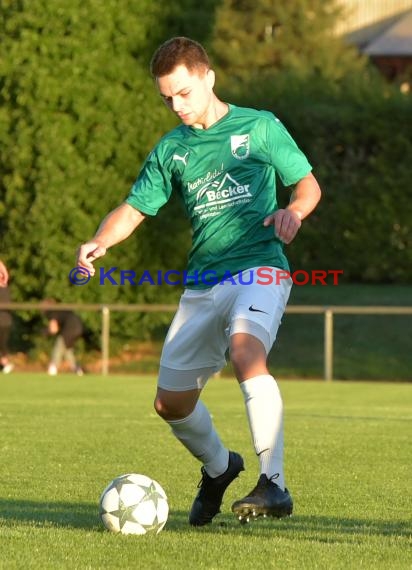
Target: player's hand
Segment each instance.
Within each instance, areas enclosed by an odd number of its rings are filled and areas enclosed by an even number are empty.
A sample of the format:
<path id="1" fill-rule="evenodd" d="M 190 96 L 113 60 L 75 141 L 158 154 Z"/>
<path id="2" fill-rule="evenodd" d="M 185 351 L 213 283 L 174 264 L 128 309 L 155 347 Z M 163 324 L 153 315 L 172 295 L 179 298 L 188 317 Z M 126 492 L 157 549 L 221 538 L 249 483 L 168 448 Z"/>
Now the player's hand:
<path id="1" fill-rule="evenodd" d="M 9 277 L 8 272 L 6 267 L 2 261 L 0 261 L 0 287 L 7 287 Z"/>
<path id="2" fill-rule="evenodd" d="M 299 214 L 292 210 L 288 209 L 279 209 L 273 214 L 266 217 L 262 225 L 266 226 L 273 225 L 276 236 L 287 245 L 293 240 L 301 226 L 301 220 Z"/>
<path id="3" fill-rule="evenodd" d="M 97 259 L 105 255 L 107 249 L 96 241 L 90 241 L 80 246 L 80 247 L 77 253 L 77 261 L 76 265 L 82 267 L 86 268 L 89 272 L 92 277 L 95 273 L 95 269 L 92 263 Z"/>

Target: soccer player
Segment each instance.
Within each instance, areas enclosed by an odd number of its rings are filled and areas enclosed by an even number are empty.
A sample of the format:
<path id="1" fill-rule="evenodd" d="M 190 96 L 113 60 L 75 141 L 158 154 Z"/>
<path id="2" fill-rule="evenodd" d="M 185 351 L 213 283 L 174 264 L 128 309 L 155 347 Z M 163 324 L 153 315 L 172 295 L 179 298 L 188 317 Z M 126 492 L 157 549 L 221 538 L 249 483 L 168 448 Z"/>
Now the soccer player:
<path id="1" fill-rule="evenodd" d="M 129 194 L 123 203 L 104 218 L 95 236 L 79 248 L 77 262 L 93 275 L 95 271 L 93 264 L 109 248 L 125 239 L 148 217 L 155 216 L 174 191 L 180 195 L 192 225 L 192 247 L 189 255 L 187 284 L 164 344 L 161 357 L 155 407 L 158 414 L 169 424 L 174 435 L 202 463 L 200 488 L 189 515 L 190 524 L 200 526 L 210 523 L 219 512 L 225 490 L 245 467 L 241 455 L 226 448 L 216 432 L 207 409 L 199 397 L 209 377 L 223 367 L 227 347 L 243 395 L 255 451 L 259 459 L 260 475 L 256 486 L 246 497 L 235 502 L 231 509 L 241 521 L 262 515 L 281 517 L 292 514 L 292 499 L 285 485 L 283 461 L 283 405 L 277 383 L 267 368 L 267 356 L 274 342 L 290 292 L 291 279 L 276 277 L 289 268 L 282 246 L 291 242 L 296 235 L 304 218 L 315 208 L 320 198 L 320 189 L 307 160 L 279 120 L 270 112 L 238 107 L 220 100 L 214 92 L 215 74 L 210 65 L 208 55 L 199 43 L 184 37 L 175 37 L 158 47 L 151 60 L 151 71 L 163 102 L 180 118 L 181 124 L 163 137 L 148 156 Z M 275 179 L 277 173 L 286 186 L 292 187 L 289 205 L 284 209 L 277 207 Z M 234 279 L 211 285 L 205 277 L 209 270 L 221 281 L 225 274 L 235 275 Z M 273 279 L 259 279 L 263 267 L 271 268 Z"/>

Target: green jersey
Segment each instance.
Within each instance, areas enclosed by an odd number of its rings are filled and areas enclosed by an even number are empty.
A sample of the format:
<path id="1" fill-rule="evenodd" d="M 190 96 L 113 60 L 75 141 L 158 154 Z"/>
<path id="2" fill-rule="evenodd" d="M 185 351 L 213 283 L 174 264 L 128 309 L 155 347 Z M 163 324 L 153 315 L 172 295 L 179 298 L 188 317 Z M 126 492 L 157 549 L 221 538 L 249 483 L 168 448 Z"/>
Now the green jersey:
<path id="1" fill-rule="evenodd" d="M 147 158 L 143 167 L 126 200 L 128 204 L 146 215 L 154 216 L 169 199 L 172 192 L 178 192 L 183 202 L 192 227 L 192 246 L 189 256 L 187 272 L 187 288 L 209 288 L 199 276 L 210 271 L 219 279 L 228 274 L 234 275 L 244 270 L 258 266 L 273 266 L 288 270 L 289 266 L 283 251 L 283 244 L 275 237 L 273 226 L 263 227 L 263 219 L 278 209 L 276 195 L 276 173 L 286 187 L 296 183 L 312 170 L 306 158 L 279 120 L 270 112 L 238 107 L 230 104 L 228 113 L 208 129 L 200 129 L 184 125 L 179 126 L 163 137 Z"/>

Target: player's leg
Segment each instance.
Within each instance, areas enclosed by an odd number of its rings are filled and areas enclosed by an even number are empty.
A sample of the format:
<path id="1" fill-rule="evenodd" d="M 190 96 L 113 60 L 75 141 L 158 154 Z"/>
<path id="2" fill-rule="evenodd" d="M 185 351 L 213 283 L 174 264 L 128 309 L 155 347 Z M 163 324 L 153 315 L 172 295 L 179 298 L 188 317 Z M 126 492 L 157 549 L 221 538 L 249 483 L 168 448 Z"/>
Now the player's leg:
<path id="1" fill-rule="evenodd" d="M 246 519 L 250 516 L 268 515 L 280 517 L 291 513 L 293 507 L 292 500 L 285 486 L 283 462 L 283 404 L 277 382 L 267 369 L 267 355 L 275 339 L 290 291 L 290 286 L 287 282 L 279 285 L 243 287 L 234 306 L 232 314 L 230 345 L 230 355 L 244 398 L 251 433 L 255 451 L 259 459 L 260 473 L 258 484 L 247 497 L 234 503 L 232 510 L 242 519 Z"/>
<path id="2" fill-rule="evenodd" d="M 264 344 L 254 335 L 242 333 L 238 333 L 231 336 L 231 358 L 244 398 L 250 428 L 256 453 L 259 458 L 260 468 L 260 473 L 266 475 L 271 480 L 275 480 L 283 490 L 285 486 L 283 466 L 283 404 L 279 389 L 276 381 L 267 369 L 266 360 L 267 356 Z"/>
<path id="3" fill-rule="evenodd" d="M 72 348 L 68 348 L 66 347 L 65 355 L 65 359 L 68 363 L 71 371 L 79 376 L 83 376 L 83 370 L 77 360 L 74 353 L 74 349 Z"/>
<path id="4" fill-rule="evenodd" d="M 210 415 L 206 407 L 199 398 L 200 389 L 196 389 L 181 391 L 171 391 L 158 387 L 155 403 L 156 410 L 170 426 L 174 435 L 203 465 L 201 469 L 202 476 L 197 495 L 193 503 L 189 516 L 189 522 L 194 526 L 202 526 L 211 522 L 215 515 L 219 513 L 225 490 L 244 468 L 241 456 L 225 447 L 215 429 Z M 159 379 L 159 384 L 173 382 L 175 389 L 181 386 L 182 377 L 186 384 L 191 376 L 194 386 L 202 376 L 205 380 L 214 372 L 216 368 L 188 371 L 181 371 L 161 368 Z"/>
<path id="5" fill-rule="evenodd" d="M 10 332 L 10 326 L 0 326 L 0 363 L 3 374 L 8 374 L 13 370 L 14 366 L 9 360 L 8 353 L 8 343 Z"/>
<path id="6" fill-rule="evenodd" d="M 260 469 L 260 475 L 256 487 L 245 497 L 232 505 L 232 509 L 241 521 L 247 521 L 249 517 L 266 516 L 282 517 L 292 513 L 293 505 L 291 497 L 285 486 L 283 462 L 283 403 L 276 381 L 266 368 L 266 351 L 263 343 L 253 336 L 248 334 L 238 333 L 231 337 L 232 356 L 235 369 L 244 398 L 252 438 L 255 451 L 259 459 Z"/>
<path id="7" fill-rule="evenodd" d="M 83 376 L 83 371 L 79 363 L 76 358 L 74 351 L 74 347 L 76 342 L 80 337 L 77 331 L 69 332 L 64 333 L 63 338 L 65 345 L 65 359 L 68 363 L 72 372 L 73 372 L 79 376 Z"/>
<path id="8" fill-rule="evenodd" d="M 223 444 L 214 427 L 209 413 L 199 396 L 209 377 L 221 368 L 225 361 L 224 355 L 227 344 L 226 337 L 214 314 L 213 298 L 206 292 L 198 292 L 188 291 L 183 297 L 166 339 L 162 354 L 155 408 L 158 413 L 170 426 L 174 435 L 194 456 L 202 462 L 202 480 L 188 519 L 192 525 L 200 526 L 209 523 L 219 511 L 226 488 L 238 475 L 243 468 L 243 460 L 238 454 L 229 451 Z"/>
<path id="9" fill-rule="evenodd" d="M 200 389 L 196 388 L 182 391 L 177 389 L 182 387 L 182 379 L 188 382 L 191 377 L 193 381 L 194 387 L 201 377 L 205 380 L 214 372 L 213 368 L 189 371 L 182 371 L 161 367 L 159 377 L 159 383 L 155 403 L 155 408 L 157 412 L 170 426 L 174 435 L 203 465 L 206 471 L 212 478 L 221 474 L 226 470 L 228 465 L 229 453 L 221 441 L 214 427 L 209 413 L 206 407 L 199 398 Z M 166 390 L 160 386 L 164 385 L 173 386 L 174 390 Z"/>
<path id="10" fill-rule="evenodd" d="M 62 336 L 58 335 L 56 339 L 53 347 L 50 361 L 48 369 L 48 375 L 56 375 L 62 360 L 65 353 L 66 347 Z"/>

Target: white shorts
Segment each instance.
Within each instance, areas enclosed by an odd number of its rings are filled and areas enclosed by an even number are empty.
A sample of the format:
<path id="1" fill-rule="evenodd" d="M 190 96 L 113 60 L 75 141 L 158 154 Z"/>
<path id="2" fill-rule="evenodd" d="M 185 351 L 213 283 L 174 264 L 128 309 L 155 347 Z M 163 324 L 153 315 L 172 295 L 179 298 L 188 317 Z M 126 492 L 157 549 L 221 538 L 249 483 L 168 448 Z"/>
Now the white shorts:
<path id="1" fill-rule="evenodd" d="M 219 283 L 208 289 L 198 290 L 186 289 L 181 298 L 180 303 L 165 340 L 161 357 L 158 386 L 166 390 L 179 391 L 203 388 L 208 378 L 226 364 L 225 354 L 229 346 L 230 336 L 237 333 L 248 333 L 261 340 L 268 354 L 274 342 L 289 296 L 292 283 L 290 278 L 266 285 L 255 283 L 241 285 L 235 276 L 236 284 L 229 282 Z"/>

